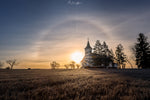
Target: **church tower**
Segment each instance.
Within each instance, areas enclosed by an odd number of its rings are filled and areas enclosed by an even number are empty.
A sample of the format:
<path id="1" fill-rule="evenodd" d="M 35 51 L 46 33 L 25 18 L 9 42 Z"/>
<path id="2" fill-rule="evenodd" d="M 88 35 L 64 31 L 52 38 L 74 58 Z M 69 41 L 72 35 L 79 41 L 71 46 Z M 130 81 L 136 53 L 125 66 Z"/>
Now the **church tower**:
<path id="1" fill-rule="evenodd" d="M 85 48 L 85 55 L 88 55 L 92 53 L 92 49 L 90 45 L 90 44 L 88 39 L 87 46 Z"/>
<path id="2" fill-rule="evenodd" d="M 93 58 L 92 50 L 92 46 L 91 48 L 90 44 L 88 39 L 87 44 L 85 48 L 85 55 L 82 61 L 80 62 L 82 62 L 82 66 L 83 68 L 88 67 L 93 67 L 93 60 L 92 56 Z"/>

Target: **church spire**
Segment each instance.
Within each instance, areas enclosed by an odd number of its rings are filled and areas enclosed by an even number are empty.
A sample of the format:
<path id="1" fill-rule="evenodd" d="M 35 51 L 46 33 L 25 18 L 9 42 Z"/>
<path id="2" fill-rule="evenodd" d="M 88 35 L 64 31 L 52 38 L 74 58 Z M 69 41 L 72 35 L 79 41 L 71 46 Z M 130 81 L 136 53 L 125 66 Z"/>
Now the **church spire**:
<path id="1" fill-rule="evenodd" d="M 87 45 L 85 49 L 90 48 L 91 50 L 90 42 L 89 44 L 89 39 L 88 37 Z"/>

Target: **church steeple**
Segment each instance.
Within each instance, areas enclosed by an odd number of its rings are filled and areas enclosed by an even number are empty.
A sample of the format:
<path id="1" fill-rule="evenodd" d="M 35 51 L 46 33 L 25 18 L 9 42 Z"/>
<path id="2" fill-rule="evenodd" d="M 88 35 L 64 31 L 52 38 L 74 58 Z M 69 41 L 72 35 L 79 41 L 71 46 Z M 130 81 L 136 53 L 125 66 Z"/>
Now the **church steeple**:
<path id="1" fill-rule="evenodd" d="M 85 55 L 82 61 L 82 66 L 85 67 L 92 67 L 93 66 L 92 63 L 93 65 L 93 60 L 92 47 L 91 48 L 89 40 L 88 38 L 87 44 L 85 48 Z"/>
<path id="2" fill-rule="evenodd" d="M 88 55 L 92 53 L 92 46 L 91 48 L 89 40 L 88 38 L 87 45 L 85 48 L 85 55 Z"/>
<path id="3" fill-rule="evenodd" d="M 89 38 L 88 37 L 87 46 L 86 45 L 85 49 L 89 49 L 87 48 L 92 49 L 89 42 Z"/>

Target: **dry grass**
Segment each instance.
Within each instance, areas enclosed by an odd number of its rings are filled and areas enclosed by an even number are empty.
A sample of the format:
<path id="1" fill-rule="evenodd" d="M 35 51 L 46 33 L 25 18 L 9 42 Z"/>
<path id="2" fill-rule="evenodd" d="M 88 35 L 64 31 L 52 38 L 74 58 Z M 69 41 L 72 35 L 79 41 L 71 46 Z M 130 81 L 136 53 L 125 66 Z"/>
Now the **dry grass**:
<path id="1" fill-rule="evenodd" d="M 0 70 L 0 100 L 61 100 L 66 100 L 70 99 L 79 100 L 150 100 L 150 70 L 128 70 L 106 69 L 81 69 L 79 70 Z"/>

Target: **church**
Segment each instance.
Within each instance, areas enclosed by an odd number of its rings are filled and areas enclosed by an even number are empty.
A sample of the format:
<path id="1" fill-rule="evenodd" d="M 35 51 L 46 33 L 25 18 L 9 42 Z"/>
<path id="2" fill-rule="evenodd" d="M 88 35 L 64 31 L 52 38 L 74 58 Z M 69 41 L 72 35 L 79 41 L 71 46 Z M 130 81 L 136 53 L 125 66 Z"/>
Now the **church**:
<path id="1" fill-rule="evenodd" d="M 88 39 L 87 44 L 85 48 L 85 55 L 82 60 L 81 63 L 83 68 L 89 67 L 93 68 L 91 67 L 95 67 L 108 68 L 117 68 L 117 64 L 112 62 L 111 62 L 106 66 L 103 65 L 105 64 L 100 64 L 99 66 L 95 66 L 94 61 L 96 59 L 93 59 L 97 57 L 97 54 L 93 53 L 92 52 L 92 46 L 91 48 L 90 43 Z"/>
<path id="2" fill-rule="evenodd" d="M 83 69 L 85 67 L 92 67 L 93 65 L 93 60 L 92 55 L 93 57 L 92 48 L 90 45 L 89 40 L 88 39 L 87 46 L 85 48 L 85 55 L 82 60 L 81 62 L 82 64 Z"/>

